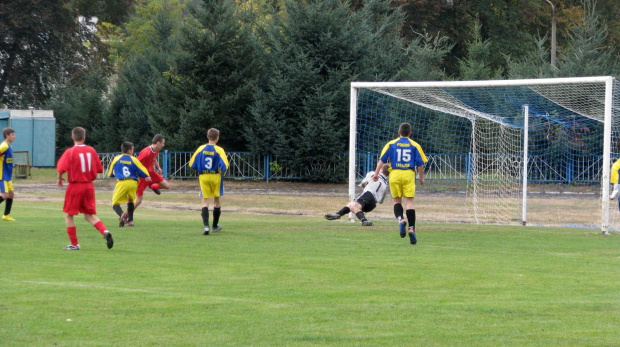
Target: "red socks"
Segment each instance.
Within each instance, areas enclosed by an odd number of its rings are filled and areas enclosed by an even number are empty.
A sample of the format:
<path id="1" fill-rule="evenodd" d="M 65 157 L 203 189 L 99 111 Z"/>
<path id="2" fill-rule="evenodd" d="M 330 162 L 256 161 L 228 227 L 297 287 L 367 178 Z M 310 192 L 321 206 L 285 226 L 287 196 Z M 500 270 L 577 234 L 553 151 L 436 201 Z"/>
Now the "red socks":
<path id="1" fill-rule="evenodd" d="M 103 223 L 104 222 L 100 221 L 93 225 L 103 236 L 104 234 L 104 233 L 107 229 Z"/>
<path id="2" fill-rule="evenodd" d="M 70 239 L 71 245 L 76 246 L 78 245 L 78 243 L 76 231 L 76 227 L 67 227 L 67 233 Z"/>

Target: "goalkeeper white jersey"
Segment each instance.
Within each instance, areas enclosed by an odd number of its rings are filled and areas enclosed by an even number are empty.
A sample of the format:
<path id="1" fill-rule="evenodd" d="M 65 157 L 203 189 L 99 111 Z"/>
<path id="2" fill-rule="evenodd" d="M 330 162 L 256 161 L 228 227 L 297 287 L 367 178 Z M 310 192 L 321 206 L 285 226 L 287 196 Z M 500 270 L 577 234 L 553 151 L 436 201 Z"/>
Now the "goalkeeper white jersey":
<path id="1" fill-rule="evenodd" d="M 364 188 L 362 194 L 366 192 L 371 192 L 373 195 L 377 203 L 383 203 L 384 199 L 388 186 L 387 177 L 382 173 L 379 174 L 379 178 L 376 182 L 372 179 L 374 172 L 372 171 L 367 173 L 365 177 L 359 185 L 360 187 Z"/>

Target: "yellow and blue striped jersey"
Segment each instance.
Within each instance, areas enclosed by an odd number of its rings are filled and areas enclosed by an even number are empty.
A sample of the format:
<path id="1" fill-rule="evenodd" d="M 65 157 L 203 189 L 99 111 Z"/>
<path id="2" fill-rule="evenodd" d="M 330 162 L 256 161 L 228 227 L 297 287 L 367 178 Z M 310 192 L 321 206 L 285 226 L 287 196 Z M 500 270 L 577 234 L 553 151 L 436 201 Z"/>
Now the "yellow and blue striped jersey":
<path id="1" fill-rule="evenodd" d="M 0 146 L 0 174 L 1 180 L 6 181 L 12 181 L 13 161 L 13 152 L 11 147 L 5 140 Z"/>
<path id="2" fill-rule="evenodd" d="M 192 156 L 189 163 L 190 167 L 198 171 L 198 174 L 207 173 L 215 173 L 224 172 L 228 169 L 229 163 L 225 152 L 223 148 L 219 146 L 211 144 L 206 144 L 199 147 Z"/>
<path id="3" fill-rule="evenodd" d="M 116 177 L 118 180 L 131 179 L 138 181 L 140 177 L 144 178 L 149 176 L 148 171 L 137 158 L 128 154 L 122 154 L 115 157 L 111 163 L 107 175 L 109 177 Z"/>
<path id="4" fill-rule="evenodd" d="M 617 184 L 619 183 L 620 171 L 620 159 L 617 159 L 612 166 L 610 174 L 610 182 L 613 184 Z"/>
<path id="5" fill-rule="evenodd" d="M 389 163 L 392 170 L 396 169 L 407 170 L 415 170 L 416 167 L 424 165 L 428 160 L 419 144 L 407 137 L 401 137 L 387 143 L 382 150 L 380 159 L 385 163 Z"/>

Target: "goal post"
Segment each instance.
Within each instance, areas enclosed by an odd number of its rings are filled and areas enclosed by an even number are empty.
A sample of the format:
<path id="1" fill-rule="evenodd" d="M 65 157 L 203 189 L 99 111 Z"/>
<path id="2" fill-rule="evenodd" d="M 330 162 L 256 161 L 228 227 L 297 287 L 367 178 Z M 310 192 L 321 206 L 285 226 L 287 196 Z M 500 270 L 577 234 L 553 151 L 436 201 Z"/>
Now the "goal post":
<path id="1" fill-rule="evenodd" d="M 397 136 L 399 123 L 408 122 L 413 126 L 413 139 L 421 144 L 429 160 L 425 167 L 426 191 L 450 191 L 450 200 L 456 196 L 463 197 L 465 213 L 457 218 L 444 215 L 444 221 L 463 221 L 477 223 L 508 224 L 513 223 L 526 224 L 543 225 L 600 227 L 603 232 L 620 225 L 620 212 L 612 213 L 609 197 L 611 160 L 620 154 L 615 144 L 620 134 L 620 89 L 617 81 L 611 76 L 565 78 L 508 80 L 430 82 L 351 82 L 349 158 L 349 194 L 352 200 L 356 194 L 356 181 L 364 175 L 366 170 L 373 170 L 383 145 Z M 592 222 L 590 215 L 582 221 L 578 211 L 565 211 L 545 203 L 544 198 L 556 190 L 578 187 L 592 189 L 593 185 L 599 188 L 593 203 L 599 206 L 598 222 Z M 536 192 L 532 206 L 526 200 L 530 191 Z M 586 193 L 575 192 L 583 200 L 589 200 Z M 548 216 L 558 220 L 550 222 Z"/>

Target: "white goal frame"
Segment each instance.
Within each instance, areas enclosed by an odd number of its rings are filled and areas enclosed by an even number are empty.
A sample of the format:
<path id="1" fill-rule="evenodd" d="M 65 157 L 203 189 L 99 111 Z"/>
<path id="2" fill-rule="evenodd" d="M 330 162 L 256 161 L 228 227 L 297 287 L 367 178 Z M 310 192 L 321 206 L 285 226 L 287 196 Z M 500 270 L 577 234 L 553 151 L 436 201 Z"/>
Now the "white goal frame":
<path id="1" fill-rule="evenodd" d="M 608 233 L 610 222 L 609 210 L 610 206 L 609 191 L 611 155 L 612 114 L 614 78 L 611 76 L 559 78 L 541 79 L 503 80 L 471 81 L 462 81 L 412 82 L 352 82 L 350 90 L 350 121 L 348 189 L 350 198 L 354 200 L 356 192 L 356 170 L 357 104 L 357 97 L 359 89 L 384 88 L 442 88 L 465 87 L 500 87 L 555 84 L 600 83 L 605 85 L 604 126 L 603 140 L 604 138 L 601 184 L 602 216 L 601 229 L 604 234 Z M 523 216 L 525 220 L 527 205 L 524 190 Z M 527 166 L 527 150 L 524 154 L 524 162 Z M 527 186 L 527 175 L 525 175 L 523 185 Z M 527 222 L 523 220 L 523 225 Z"/>

